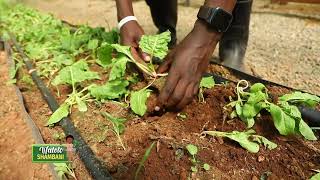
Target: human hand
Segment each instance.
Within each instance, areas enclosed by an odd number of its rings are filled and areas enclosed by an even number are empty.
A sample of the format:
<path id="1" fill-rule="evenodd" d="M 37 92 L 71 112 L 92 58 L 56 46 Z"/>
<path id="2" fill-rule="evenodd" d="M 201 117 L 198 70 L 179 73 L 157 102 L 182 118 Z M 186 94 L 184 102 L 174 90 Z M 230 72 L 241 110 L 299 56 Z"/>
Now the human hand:
<path id="1" fill-rule="evenodd" d="M 163 73 L 169 70 L 169 74 L 166 81 L 165 85 L 161 91 L 159 96 L 158 103 L 158 107 L 165 107 L 169 108 L 182 109 L 186 105 L 191 102 L 194 96 L 198 91 L 201 78 L 207 67 L 209 63 L 209 58 L 210 58 L 221 35 L 217 33 L 209 31 L 203 23 L 198 22 L 194 29 L 189 33 L 187 37 L 170 52 L 165 59 L 165 61 L 158 69 L 158 73 Z"/>
<path id="2" fill-rule="evenodd" d="M 139 47 L 139 42 L 142 35 L 144 35 L 144 32 L 140 25 L 135 21 L 130 21 L 121 27 L 120 32 L 120 42 L 122 45 L 131 46 L 131 52 L 133 56 L 136 60 L 142 59 L 145 61 L 150 61 L 150 56 L 147 54 L 142 52 L 140 48 Z"/>

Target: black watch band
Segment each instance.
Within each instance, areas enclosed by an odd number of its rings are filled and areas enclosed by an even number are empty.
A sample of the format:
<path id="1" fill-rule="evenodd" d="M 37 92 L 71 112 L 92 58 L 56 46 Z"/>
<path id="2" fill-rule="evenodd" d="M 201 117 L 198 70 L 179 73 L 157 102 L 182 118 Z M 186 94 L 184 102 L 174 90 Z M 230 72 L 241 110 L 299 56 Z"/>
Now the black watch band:
<path id="1" fill-rule="evenodd" d="M 198 19 L 204 20 L 208 25 L 210 28 L 218 32 L 226 32 L 231 23 L 233 18 L 232 14 L 231 14 L 228 12 L 219 7 L 215 7 L 215 8 L 205 6 L 201 6 L 197 15 Z"/>

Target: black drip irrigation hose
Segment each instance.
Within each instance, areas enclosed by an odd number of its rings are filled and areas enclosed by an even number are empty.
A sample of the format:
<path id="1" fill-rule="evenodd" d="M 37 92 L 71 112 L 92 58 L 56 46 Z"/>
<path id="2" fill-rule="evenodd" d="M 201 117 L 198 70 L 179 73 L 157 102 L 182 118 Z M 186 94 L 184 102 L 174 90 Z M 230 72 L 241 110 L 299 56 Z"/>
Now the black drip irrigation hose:
<path id="1" fill-rule="evenodd" d="M 112 178 L 110 174 L 105 166 L 94 154 L 90 147 L 81 136 L 71 121 L 69 117 L 67 117 L 62 119 L 59 123 L 63 130 L 66 135 L 72 135 L 78 144 L 76 151 L 90 174 L 94 179 L 101 180 L 111 180 Z M 29 59 L 25 54 L 13 35 L 10 35 L 14 45 L 19 53 L 22 57 L 27 68 L 31 75 L 34 82 L 40 91 L 44 99 L 47 103 L 52 112 L 56 111 L 59 107 L 58 103 L 50 91 L 43 82 L 38 75 L 32 63 Z"/>

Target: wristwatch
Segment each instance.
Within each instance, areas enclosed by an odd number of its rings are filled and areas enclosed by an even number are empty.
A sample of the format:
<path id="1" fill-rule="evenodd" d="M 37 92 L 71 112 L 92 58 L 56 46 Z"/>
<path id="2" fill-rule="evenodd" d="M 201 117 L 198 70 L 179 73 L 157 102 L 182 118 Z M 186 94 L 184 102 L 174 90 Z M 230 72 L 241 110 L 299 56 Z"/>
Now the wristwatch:
<path id="1" fill-rule="evenodd" d="M 205 6 L 201 6 L 197 15 L 198 19 L 205 21 L 208 25 L 209 27 L 210 28 L 220 33 L 221 32 L 226 32 L 229 27 L 231 23 L 233 18 L 232 14 L 226 11 L 219 7 L 213 7 L 215 8 Z"/>

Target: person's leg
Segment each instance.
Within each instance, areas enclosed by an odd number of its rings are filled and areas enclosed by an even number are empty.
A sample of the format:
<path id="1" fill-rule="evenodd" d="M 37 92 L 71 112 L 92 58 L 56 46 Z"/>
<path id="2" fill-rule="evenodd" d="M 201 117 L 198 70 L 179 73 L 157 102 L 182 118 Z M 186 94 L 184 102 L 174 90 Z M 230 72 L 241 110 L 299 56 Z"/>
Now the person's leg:
<path id="1" fill-rule="evenodd" d="M 147 3 L 150 8 L 153 21 L 159 31 L 159 33 L 164 32 L 168 30 L 171 32 L 171 39 L 170 46 L 171 46 L 175 45 L 176 41 L 176 34 L 177 14 L 177 0 L 146 0 Z"/>
<path id="2" fill-rule="evenodd" d="M 233 16 L 234 18 L 232 23 L 228 30 L 223 35 L 219 43 L 219 56 L 223 64 L 236 69 L 241 69 L 243 64 L 243 58 L 244 58 L 247 46 L 249 33 L 250 14 L 251 12 L 252 0 L 238 0 L 236 5 L 233 11 Z"/>

